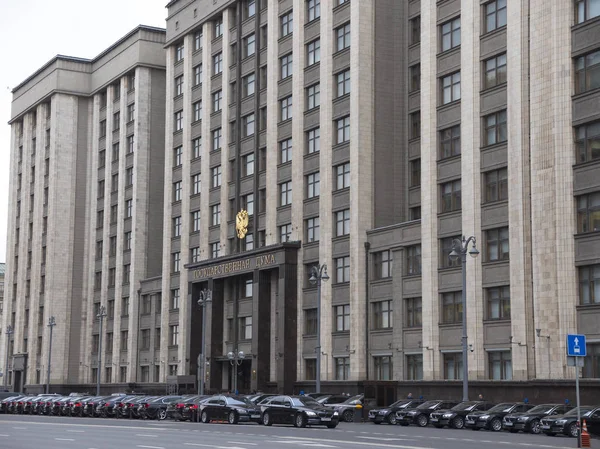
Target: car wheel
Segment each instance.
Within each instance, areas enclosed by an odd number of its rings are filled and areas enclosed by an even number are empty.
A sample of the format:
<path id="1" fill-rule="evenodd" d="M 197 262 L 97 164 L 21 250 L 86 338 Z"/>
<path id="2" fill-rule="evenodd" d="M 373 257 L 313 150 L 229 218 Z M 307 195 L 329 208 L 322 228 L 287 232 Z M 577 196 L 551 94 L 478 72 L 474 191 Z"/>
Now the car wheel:
<path id="1" fill-rule="evenodd" d="M 530 432 L 533 434 L 539 434 L 541 430 L 539 420 L 535 419 L 537 420 L 532 421 L 530 425 Z"/>
<path id="2" fill-rule="evenodd" d="M 501 430 L 502 430 L 502 424 L 499 418 L 495 418 L 491 421 L 490 425 L 490 429 L 497 432 Z"/>
<path id="3" fill-rule="evenodd" d="M 421 414 L 417 419 L 417 424 L 421 427 L 426 427 L 428 424 L 428 417 L 425 415 Z"/>
<path id="4" fill-rule="evenodd" d="M 398 422 L 397 421 L 396 417 L 394 413 L 390 413 L 387 418 L 388 423 L 392 425 L 394 425 Z"/>
<path id="5" fill-rule="evenodd" d="M 228 420 L 229 424 L 237 424 L 238 420 L 238 417 L 235 411 L 230 411 L 230 413 L 228 415 Z"/>
<path id="6" fill-rule="evenodd" d="M 160 409 L 157 414 L 157 419 L 160 420 L 165 420 L 167 416 L 167 411 L 164 409 Z"/>
<path id="7" fill-rule="evenodd" d="M 569 434 L 568 435 L 574 438 L 577 438 L 579 434 L 579 429 L 576 422 L 569 424 L 567 432 Z"/>
<path id="8" fill-rule="evenodd" d="M 305 414 L 299 413 L 295 416 L 294 425 L 299 428 L 302 428 L 306 427 L 306 419 L 304 415 Z"/>
<path id="9" fill-rule="evenodd" d="M 262 421 L 263 425 L 267 426 L 271 426 L 272 424 L 270 417 L 270 414 L 267 412 L 266 411 L 263 415 Z"/>
<path id="10" fill-rule="evenodd" d="M 210 421 L 208 414 L 206 411 L 202 411 L 201 415 L 201 419 L 202 423 L 209 423 Z"/>
<path id="11" fill-rule="evenodd" d="M 343 412 L 342 417 L 345 422 L 353 422 L 354 418 L 354 411 L 352 410 L 347 410 Z"/>
<path id="12" fill-rule="evenodd" d="M 335 423 L 330 423 L 332 424 L 327 424 L 327 428 L 333 429 L 337 427 L 337 423 L 333 424 Z"/>
<path id="13" fill-rule="evenodd" d="M 455 429 L 462 429 L 464 426 L 464 420 L 462 417 L 458 416 L 453 420 L 452 425 Z"/>

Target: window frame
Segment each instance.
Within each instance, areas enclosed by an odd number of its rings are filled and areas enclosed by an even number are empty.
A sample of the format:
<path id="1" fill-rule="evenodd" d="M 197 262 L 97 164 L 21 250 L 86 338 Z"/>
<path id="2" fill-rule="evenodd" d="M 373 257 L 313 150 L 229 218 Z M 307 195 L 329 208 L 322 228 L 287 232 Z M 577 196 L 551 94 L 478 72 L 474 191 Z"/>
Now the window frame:
<path id="1" fill-rule="evenodd" d="M 442 53 L 453 49 L 461 45 L 461 17 L 459 16 L 451 19 L 443 23 L 439 26 L 440 32 L 440 52 Z M 446 39 L 447 37 L 449 40 L 448 42 Z"/>
<path id="2" fill-rule="evenodd" d="M 506 26 L 507 22 L 507 0 L 493 0 L 489 2 L 482 5 L 483 9 L 483 22 L 484 35 L 495 30 Z M 498 7 L 498 3 L 503 3 L 503 6 Z M 492 18 L 493 22 L 491 25 L 490 20 Z M 493 6 L 493 10 L 489 9 Z M 500 20 L 497 18 L 500 17 Z"/>
<path id="3" fill-rule="evenodd" d="M 485 288 L 486 306 L 486 319 L 496 321 L 511 320 L 510 286 L 498 286 L 498 287 Z"/>
<path id="4" fill-rule="evenodd" d="M 483 90 L 488 89 L 502 85 L 507 83 L 507 53 L 503 53 L 494 56 L 483 61 L 483 69 L 482 71 L 484 75 L 483 84 Z"/>

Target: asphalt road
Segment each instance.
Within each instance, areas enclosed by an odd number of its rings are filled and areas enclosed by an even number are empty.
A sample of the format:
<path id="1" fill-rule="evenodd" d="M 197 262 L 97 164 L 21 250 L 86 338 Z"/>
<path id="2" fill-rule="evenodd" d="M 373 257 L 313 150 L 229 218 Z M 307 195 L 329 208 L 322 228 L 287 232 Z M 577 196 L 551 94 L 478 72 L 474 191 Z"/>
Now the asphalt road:
<path id="1" fill-rule="evenodd" d="M 34 416 L 0 415 L 0 449 L 113 449 L 117 448 L 148 449 L 192 449 L 196 448 L 227 449 L 296 449 L 319 448 L 344 449 L 478 449 L 547 448 L 552 449 L 576 447 L 576 440 L 565 437 L 550 437 L 543 435 L 515 434 L 480 431 L 391 426 L 385 425 L 342 423 L 335 429 L 315 427 L 302 429 L 284 426 L 265 427 L 257 424 L 205 424 L 169 421 L 149 421 Z M 591 447 L 600 447 L 595 439 Z"/>

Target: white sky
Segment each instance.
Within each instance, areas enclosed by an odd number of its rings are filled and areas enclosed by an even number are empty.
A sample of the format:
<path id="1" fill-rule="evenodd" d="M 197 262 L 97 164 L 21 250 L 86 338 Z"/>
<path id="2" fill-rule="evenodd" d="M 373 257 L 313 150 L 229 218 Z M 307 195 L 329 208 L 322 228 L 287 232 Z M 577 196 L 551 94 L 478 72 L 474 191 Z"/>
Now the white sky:
<path id="1" fill-rule="evenodd" d="M 140 24 L 165 28 L 166 8 L 167 0 L 0 0 L 0 41 L 2 45 L 0 52 L 3 61 L 0 73 L 0 262 L 6 261 L 6 257 L 10 147 L 10 128 L 7 124 L 10 118 L 12 95 L 12 89 L 57 54 L 86 58 L 93 58 Z"/>

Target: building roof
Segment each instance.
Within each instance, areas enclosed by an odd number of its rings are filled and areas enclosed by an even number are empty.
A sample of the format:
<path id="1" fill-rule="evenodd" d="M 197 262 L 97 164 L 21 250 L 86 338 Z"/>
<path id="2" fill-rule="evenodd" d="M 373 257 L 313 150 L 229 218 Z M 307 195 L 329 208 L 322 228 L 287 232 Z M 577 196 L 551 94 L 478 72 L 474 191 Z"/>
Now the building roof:
<path id="1" fill-rule="evenodd" d="M 6 269 L 6 263 L 0 263 L 0 274 L 2 277 L 5 273 Z"/>

